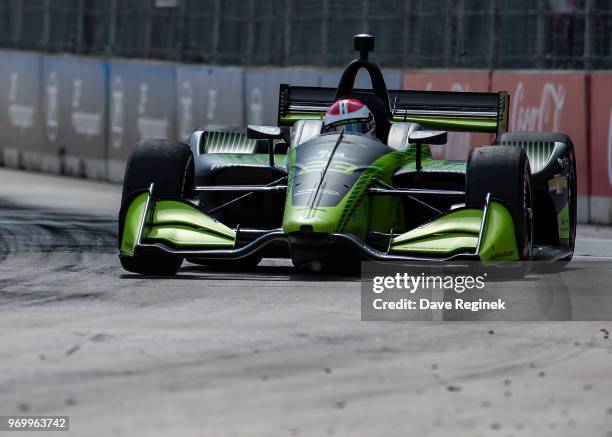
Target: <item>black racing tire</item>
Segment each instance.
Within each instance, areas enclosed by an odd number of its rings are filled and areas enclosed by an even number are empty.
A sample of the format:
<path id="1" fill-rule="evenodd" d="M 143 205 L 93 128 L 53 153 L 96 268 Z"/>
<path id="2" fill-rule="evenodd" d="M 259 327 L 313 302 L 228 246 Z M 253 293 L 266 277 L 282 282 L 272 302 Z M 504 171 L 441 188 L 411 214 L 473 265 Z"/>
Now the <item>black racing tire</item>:
<path id="1" fill-rule="evenodd" d="M 483 146 L 472 150 L 468 157 L 466 177 L 466 207 L 482 209 L 484 207 L 487 194 L 490 193 L 492 199 L 500 200 L 509 210 L 513 218 L 520 261 L 530 261 L 533 250 L 533 216 L 531 174 L 528 156 L 522 148 L 513 146 Z"/>
<path id="2" fill-rule="evenodd" d="M 121 242 L 122 229 L 127 208 L 134 193 L 149 189 L 150 184 L 154 183 L 154 190 L 156 198 L 173 197 L 182 198 L 191 195 L 194 184 L 194 162 L 192 152 L 188 145 L 159 139 L 146 139 L 137 142 L 129 157 L 124 178 L 122 198 L 119 219 L 119 237 Z M 128 271 L 145 275 L 159 275 L 166 276 L 175 274 L 182 264 L 183 258 L 161 253 L 141 253 L 131 257 L 120 256 L 121 265 Z"/>
<path id="3" fill-rule="evenodd" d="M 157 197 L 184 197 L 190 195 L 194 182 L 194 161 L 192 151 L 188 145 L 159 139 L 145 139 L 136 143 L 128 159 L 123 185 L 122 202 L 129 196 L 136 191 L 148 189 L 151 183 L 155 183 L 155 192 Z"/>
<path id="4" fill-rule="evenodd" d="M 120 261 L 123 268 L 127 271 L 147 276 L 172 276 L 177 273 L 183 261 L 183 258 L 159 253 L 141 253 L 132 257 L 120 256 Z"/>
<path id="5" fill-rule="evenodd" d="M 570 262 L 573 256 L 577 231 L 577 176 L 575 152 L 572 140 L 568 135 L 556 132 L 506 132 L 498 138 L 498 143 L 531 142 L 558 142 L 563 143 L 569 146 L 569 151 L 570 168 L 568 186 L 569 191 L 568 196 L 570 205 L 570 230 L 569 247 L 571 254 L 560 260 L 559 263 L 564 265 Z"/>

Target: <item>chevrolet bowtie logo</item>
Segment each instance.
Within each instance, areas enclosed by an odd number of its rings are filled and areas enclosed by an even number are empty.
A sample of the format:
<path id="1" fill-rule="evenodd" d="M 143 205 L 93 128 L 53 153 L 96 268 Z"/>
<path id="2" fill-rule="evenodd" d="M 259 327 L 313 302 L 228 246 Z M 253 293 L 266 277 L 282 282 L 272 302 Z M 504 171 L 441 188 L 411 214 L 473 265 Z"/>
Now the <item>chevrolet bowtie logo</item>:
<path id="1" fill-rule="evenodd" d="M 553 178 L 548 181 L 549 191 L 551 192 L 555 190 L 556 194 L 561 194 L 567 187 L 567 178 L 560 175 L 561 174 L 556 174 Z"/>

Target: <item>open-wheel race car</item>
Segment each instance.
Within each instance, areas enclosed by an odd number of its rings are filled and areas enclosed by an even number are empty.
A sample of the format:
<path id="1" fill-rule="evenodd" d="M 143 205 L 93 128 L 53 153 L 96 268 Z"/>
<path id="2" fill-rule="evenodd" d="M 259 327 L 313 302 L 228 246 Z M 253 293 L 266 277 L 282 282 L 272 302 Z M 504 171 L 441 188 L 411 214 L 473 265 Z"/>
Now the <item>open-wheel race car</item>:
<path id="1" fill-rule="evenodd" d="M 263 257 L 290 258 L 295 266 L 332 267 L 338 265 L 358 265 L 361 260 L 385 261 L 460 260 L 491 261 L 570 260 L 573 254 L 576 231 L 576 167 L 572 141 L 565 134 L 541 132 L 507 133 L 509 94 L 394 90 L 388 91 L 380 67 L 367 59 L 375 41 L 370 35 L 358 35 L 353 42 L 361 57 L 350 62 L 344 70 L 337 89 L 280 85 L 278 126 L 250 126 L 245 130 L 224 128 L 192 132 L 188 144 L 163 140 L 140 140 L 131 152 L 125 175 L 119 223 L 120 260 L 125 270 L 148 275 L 174 275 L 184 260 L 204 265 L 255 266 Z M 447 131 L 489 132 L 495 140 L 491 144 L 472 149 L 466 161 L 433 160 L 430 146 L 447 143 Z M 355 89 L 354 82 L 361 68 L 369 74 L 373 89 Z"/>

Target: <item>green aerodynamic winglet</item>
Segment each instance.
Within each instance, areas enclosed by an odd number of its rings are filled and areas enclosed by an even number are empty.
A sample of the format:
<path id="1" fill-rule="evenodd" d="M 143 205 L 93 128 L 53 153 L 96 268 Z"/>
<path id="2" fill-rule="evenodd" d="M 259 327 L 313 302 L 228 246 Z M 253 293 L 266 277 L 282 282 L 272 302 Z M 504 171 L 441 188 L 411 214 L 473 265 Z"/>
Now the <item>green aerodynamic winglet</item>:
<path id="1" fill-rule="evenodd" d="M 453 233 L 471 234 L 478 236 L 482 220 L 483 211 L 476 209 L 463 209 L 454 211 L 422 226 L 416 228 L 399 236 L 394 238 L 392 242 L 392 247 L 401 244 L 438 234 Z"/>
<path id="2" fill-rule="evenodd" d="M 215 248 L 224 247 L 233 247 L 235 243 L 236 232 L 219 222 L 208 216 L 196 207 L 184 201 L 163 200 L 155 203 L 153 210 L 153 222 L 147 227 L 146 238 L 150 240 L 159 240 L 168 242 L 177 247 L 193 247 L 198 246 Z"/>
<path id="3" fill-rule="evenodd" d="M 185 201 L 167 200 L 162 200 L 155 203 L 153 210 L 153 227 L 177 225 L 182 225 L 199 229 L 204 230 L 209 233 L 218 235 L 218 236 L 233 240 L 236 234 L 233 230 L 202 212 L 201 210 Z"/>
<path id="4" fill-rule="evenodd" d="M 149 193 L 147 192 L 139 195 L 133 199 L 125 214 L 125 219 L 121 239 L 120 254 L 126 256 L 133 256 L 135 248 L 137 244 L 139 231 L 143 222 L 143 217 L 148 199 L 149 199 Z"/>
<path id="5" fill-rule="evenodd" d="M 492 200 L 489 205 L 485 229 L 482 235 L 482 240 L 480 246 L 479 256 L 482 261 L 515 261 L 520 260 L 513 220 L 511 215 L 507 208 L 500 203 Z"/>
<path id="6" fill-rule="evenodd" d="M 391 253 L 405 253 L 441 255 L 451 255 L 457 253 L 474 253 L 479 246 L 478 255 L 482 261 L 512 261 L 519 260 L 519 256 L 512 216 L 505 206 L 498 202 L 491 200 L 487 213 L 487 217 L 483 219 L 483 210 L 473 209 L 462 209 L 451 212 L 426 224 L 394 238 L 391 244 Z M 485 229 L 480 231 L 484 222 Z"/>
<path id="7" fill-rule="evenodd" d="M 163 242 L 179 248 L 183 247 L 218 248 L 232 248 L 235 244 L 236 234 L 233 230 L 212 218 L 195 206 L 181 200 L 161 200 L 153 203 L 145 213 L 149 193 L 143 193 L 134 198 L 126 213 L 120 249 L 121 256 L 133 256 L 135 251 L 141 226 L 143 225 L 141 237 L 149 242 Z M 143 217 L 146 212 L 147 218 Z"/>
<path id="8" fill-rule="evenodd" d="M 473 251 L 476 246 L 478 238 L 477 235 L 462 233 L 445 233 L 447 234 L 434 235 L 418 240 L 396 245 L 392 248 L 392 252 L 397 253 L 432 254 L 451 254 L 459 252 L 466 252 Z"/>
<path id="9" fill-rule="evenodd" d="M 434 254 L 450 254 L 465 251 L 474 251 L 477 245 L 483 211 L 475 209 L 463 209 L 453 211 L 433 221 L 394 238 L 391 245 L 391 252 L 401 253 Z"/>

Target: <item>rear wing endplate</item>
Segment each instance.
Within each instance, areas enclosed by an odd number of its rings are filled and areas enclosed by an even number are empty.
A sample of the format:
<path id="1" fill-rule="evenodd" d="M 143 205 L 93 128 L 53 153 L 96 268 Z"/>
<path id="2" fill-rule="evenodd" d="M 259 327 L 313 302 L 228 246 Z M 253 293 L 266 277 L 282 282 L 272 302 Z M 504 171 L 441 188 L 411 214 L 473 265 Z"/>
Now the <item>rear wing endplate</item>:
<path id="1" fill-rule="evenodd" d="M 393 122 L 415 122 L 431 129 L 441 129 L 453 131 L 503 133 L 507 131 L 508 124 L 509 96 L 506 91 L 495 93 L 427 91 L 407 90 L 389 90 L 389 96 Z M 281 83 L 279 97 L 278 126 L 290 126 L 300 119 L 322 119 L 328 107 L 334 102 L 336 88 L 293 86 Z M 355 92 L 371 93 L 372 90 L 356 89 Z"/>

